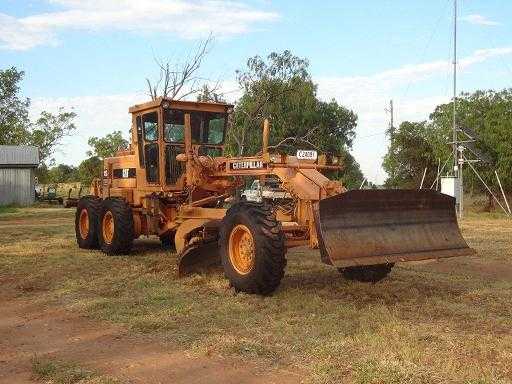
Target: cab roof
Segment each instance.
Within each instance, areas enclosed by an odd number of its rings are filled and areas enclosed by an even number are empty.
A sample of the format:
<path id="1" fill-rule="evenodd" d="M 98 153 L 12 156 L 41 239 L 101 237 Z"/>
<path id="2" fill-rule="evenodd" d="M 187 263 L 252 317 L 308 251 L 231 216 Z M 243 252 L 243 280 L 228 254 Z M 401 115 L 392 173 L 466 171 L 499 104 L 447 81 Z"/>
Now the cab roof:
<path id="1" fill-rule="evenodd" d="M 228 110 L 233 108 L 233 105 L 225 103 L 205 102 L 190 101 L 174 100 L 169 98 L 159 97 L 154 100 L 132 106 L 129 108 L 129 112 L 133 114 L 143 111 L 156 108 L 161 106 L 166 103 L 170 104 L 168 108 L 175 109 L 190 110 L 210 112 L 228 112 Z"/>

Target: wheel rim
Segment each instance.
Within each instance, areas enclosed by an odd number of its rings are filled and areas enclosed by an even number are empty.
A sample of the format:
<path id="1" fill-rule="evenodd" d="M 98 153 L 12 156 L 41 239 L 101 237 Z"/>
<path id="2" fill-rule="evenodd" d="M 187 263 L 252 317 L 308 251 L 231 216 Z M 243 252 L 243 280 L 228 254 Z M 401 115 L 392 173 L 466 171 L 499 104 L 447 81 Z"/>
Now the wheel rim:
<path id="1" fill-rule="evenodd" d="M 80 235 L 82 239 L 86 239 L 88 237 L 89 229 L 89 219 L 87 209 L 84 208 L 80 213 L 79 220 L 79 229 Z"/>
<path id="2" fill-rule="evenodd" d="M 114 236 L 114 221 L 112 213 L 108 210 L 103 217 L 102 224 L 102 229 L 103 239 L 107 244 L 111 244 Z"/>
<path id="3" fill-rule="evenodd" d="M 240 224 L 235 226 L 231 232 L 229 239 L 229 256 L 232 266 L 239 274 L 246 275 L 253 269 L 255 261 L 255 252 L 254 239 L 248 227 L 244 225 Z"/>

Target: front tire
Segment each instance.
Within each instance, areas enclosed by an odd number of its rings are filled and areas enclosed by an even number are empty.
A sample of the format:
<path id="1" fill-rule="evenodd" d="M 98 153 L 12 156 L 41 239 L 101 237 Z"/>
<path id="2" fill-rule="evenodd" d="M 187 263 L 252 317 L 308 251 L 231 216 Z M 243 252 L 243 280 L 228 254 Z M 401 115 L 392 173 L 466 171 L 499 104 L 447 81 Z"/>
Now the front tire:
<path id="1" fill-rule="evenodd" d="M 370 283 L 375 283 L 387 277 L 394 265 L 394 263 L 389 263 L 385 264 L 381 264 L 365 266 L 356 266 L 341 268 L 338 269 L 341 274 L 348 280 L 353 280 Z"/>
<path id="2" fill-rule="evenodd" d="M 124 200 L 116 198 L 108 198 L 103 201 L 101 213 L 99 220 L 99 224 L 98 228 L 100 245 L 103 252 L 109 255 L 113 255 L 126 254 L 130 252 L 133 244 L 134 237 L 134 229 L 133 216 L 131 208 Z"/>
<path id="3" fill-rule="evenodd" d="M 78 202 L 75 217 L 75 233 L 78 246 L 83 249 L 99 249 L 98 232 L 98 222 L 101 209 L 101 200 L 94 196 L 83 196 Z"/>
<path id="4" fill-rule="evenodd" d="M 254 294 L 268 295 L 277 289 L 284 274 L 284 269 L 286 265 L 284 238 L 280 222 L 276 220 L 275 216 L 270 207 L 261 204 L 246 202 L 241 202 L 232 206 L 227 212 L 221 225 L 220 236 L 221 257 L 225 275 L 235 290 Z"/>

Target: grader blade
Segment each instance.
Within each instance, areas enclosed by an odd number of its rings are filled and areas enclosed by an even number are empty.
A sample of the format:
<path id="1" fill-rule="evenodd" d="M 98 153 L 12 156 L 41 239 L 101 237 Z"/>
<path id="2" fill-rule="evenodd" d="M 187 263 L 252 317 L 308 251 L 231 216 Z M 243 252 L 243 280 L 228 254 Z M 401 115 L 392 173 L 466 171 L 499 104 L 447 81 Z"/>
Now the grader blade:
<path id="1" fill-rule="evenodd" d="M 184 276 L 196 272 L 203 271 L 215 265 L 219 265 L 221 263 L 220 254 L 217 241 L 213 241 L 209 242 L 203 242 L 187 245 L 180 253 L 178 257 L 178 276 Z"/>
<path id="2" fill-rule="evenodd" d="M 355 190 L 321 200 L 315 215 L 320 249 L 323 262 L 339 267 L 388 263 L 472 255 L 476 252 L 469 247 L 462 236 L 457 223 L 454 198 L 429 190 Z"/>

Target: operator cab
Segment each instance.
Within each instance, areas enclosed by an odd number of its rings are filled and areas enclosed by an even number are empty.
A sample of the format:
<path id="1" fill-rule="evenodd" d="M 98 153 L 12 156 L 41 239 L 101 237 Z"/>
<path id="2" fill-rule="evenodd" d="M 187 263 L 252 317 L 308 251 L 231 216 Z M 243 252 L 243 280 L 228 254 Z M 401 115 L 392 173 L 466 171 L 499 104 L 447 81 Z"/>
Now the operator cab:
<path id="1" fill-rule="evenodd" d="M 153 101 L 131 107 L 130 111 L 132 115 L 134 128 L 132 140 L 136 147 L 140 168 L 145 171 L 145 181 L 147 185 L 159 185 L 180 188 L 180 179 L 184 172 L 185 167 L 184 163 L 177 161 L 176 156 L 185 151 L 185 115 L 190 114 L 192 148 L 200 155 L 216 157 L 222 155 L 227 124 L 228 114 L 232 110 L 232 105 L 220 103 L 214 103 L 179 101 L 162 98 L 158 98 Z"/>

